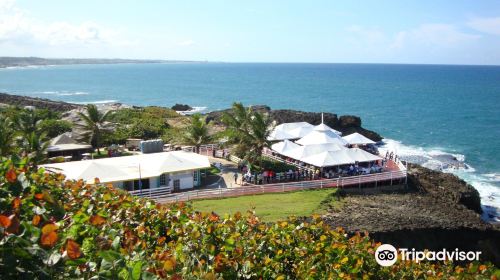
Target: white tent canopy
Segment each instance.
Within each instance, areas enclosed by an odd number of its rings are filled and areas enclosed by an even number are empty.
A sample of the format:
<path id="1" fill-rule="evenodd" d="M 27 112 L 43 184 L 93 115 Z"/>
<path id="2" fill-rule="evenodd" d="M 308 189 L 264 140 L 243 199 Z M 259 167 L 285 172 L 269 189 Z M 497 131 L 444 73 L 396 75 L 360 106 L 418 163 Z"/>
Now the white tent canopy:
<path id="1" fill-rule="evenodd" d="M 284 140 L 284 141 L 279 142 L 272 145 L 271 148 L 273 150 L 281 154 L 286 154 L 291 151 L 295 149 L 300 147 L 300 146 L 288 140 Z"/>
<path id="2" fill-rule="evenodd" d="M 342 145 L 344 146 L 348 144 L 344 139 L 337 134 L 330 130 L 313 130 L 308 134 L 297 141 L 295 142 L 302 145 L 326 144 L 328 143 Z"/>
<path id="3" fill-rule="evenodd" d="M 343 137 L 344 141 L 345 139 L 349 144 L 354 145 L 358 145 L 375 144 L 375 142 L 359 133 L 356 132 L 354 133 Z"/>
<path id="4" fill-rule="evenodd" d="M 293 139 L 297 139 L 302 137 L 311 131 L 315 127 L 307 122 L 294 122 L 292 123 L 284 123 L 276 126 L 270 134 L 268 139 L 272 141 L 277 140 Z"/>
<path id="5" fill-rule="evenodd" d="M 382 159 L 381 157 L 377 156 L 358 148 L 350 148 L 352 149 L 348 149 L 349 155 L 354 161 L 361 162 L 366 162 L 377 161 Z"/>
<path id="6" fill-rule="evenodd" d="M 167 152 L 118 157 L 61 163 L 41 165 L 47 170 L 63 173 L 69 179 L 77 180 L 82 179 L 87 182 L 93 182 L 95 178 L 99 178 L 100 182 L 106 183 L 133 180 L 141 178 L 146 178 L 157 177 L 164 173 L 171 173 L 183 171 L 195 170 L 210 167 L 208 157 L 192 153 L 181 151 L 175 151 L 171 152 Z"/>
<path id="7" fill-rule="evenodd" d="M 329 131 L 333 132 L 338 135 L 342 135 L 342 133 L 341 132 L 334 129 L 323 123 L 320 124 L 315 126 L 314 129 L 314 130 L 321 131 Z"/>
<path id="8" fill-rule="evenodd" d="M 319 167 L 335 166 L 348 164 L 352 164 L 355 162 L 349 155 L 347 150 L 340 150 L 334 151 L 324 152 L 301 159 L 303 162 Z"/>
<path id="9" fill-rule="evenodd" d="M 317 154 L 328 151 L 336 151 L 344 149 L 348 149 L 347 148 L 341 145 L 332 143 L 328 143 L 324 144 L 318 144 L 303 146 L 298 146 L 297 148 L 293 149 L 283 155 L 299 160 Z"/>

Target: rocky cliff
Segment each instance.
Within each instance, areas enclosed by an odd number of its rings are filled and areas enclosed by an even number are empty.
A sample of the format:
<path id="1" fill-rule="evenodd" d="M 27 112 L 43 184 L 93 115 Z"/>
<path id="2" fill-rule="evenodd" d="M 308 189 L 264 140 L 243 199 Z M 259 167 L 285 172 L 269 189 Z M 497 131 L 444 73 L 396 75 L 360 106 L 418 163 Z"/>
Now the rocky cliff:
<path id="1" fill-rule="evenodd" d="M 416 165 L 408 165 L 408 188 L 399 191 L 389 192 L 381 192 L 369 195 L 341 193 L 342 207 L 330 210 L 324 217 L 325 221 L 334 227 L 341 226 L 351 233 L 358 231 L 368 231 L 375 240 L 403 248 L 408 248 L 438 250 L 445 248 L 452 250 L 456 248 L 467 251 L 472 250 L 478 250 L 482 252 L 482 260 L 490 260 L 500 266 L 500 227 L 484 222 L 480 217 L 481 209 L 479 193 L 472 187 L 454 175 L 435 171 Z"/>
<path id="2" fill-rule="evenodd" d="M 333 128 L 343 133 L 343 135 L 348 135 L 352 133 L 357 132 L 377 142 L 383 139 L 378 133 L 366 129 L 362 127 L 362 123 L 360 117 L 348 115 L 338 117 L 336 114 L 330 113 L 324 113 L 323 115 L 324 123 Z M 290 122 L 307 122 L 316 125 L 321 123 L 321 113 L 311 112 L 307 112 L 292 110 L 272 110 L 269 106 L 259 105 L 257 106 L 253 106 L 252 108 L 258 111 L 266 113 L 278 124 Z M 219 122 L 223 112 L 229 111 L 229 109 L 225 110 L 211 112 L 207 114 L 207 120 L 212 121 Z"/>
<path id="3" fill-rule="evenodd" d="M 59 112 L 64 112 L 68 111 L 82 107 L 81 105 L 46 99 L 24 96 L 12 95 L 4 93 L 0 93 L 0 104 L 4 104 L 23 107 L 26 106 L 33 106 L 40 109 L 47 109 Z"/>

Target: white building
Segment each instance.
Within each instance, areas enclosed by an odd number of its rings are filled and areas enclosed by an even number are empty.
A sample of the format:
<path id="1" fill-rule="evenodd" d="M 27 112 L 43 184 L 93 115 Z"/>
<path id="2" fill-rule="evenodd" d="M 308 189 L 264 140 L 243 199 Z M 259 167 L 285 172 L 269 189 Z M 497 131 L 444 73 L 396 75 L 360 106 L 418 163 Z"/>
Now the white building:
<path id="1" fill-rule="evenodd" d="M 191 189 L 201 184 L 200 169 L 210 168 L 210 163 L 207 157 L 193 153 L 181 151 L 174 151 L 170 152 L 166 152 L 99 159 L 41 165 L 47 170 L 64 174 L 69 179 L 77 180 L 81 179 L 88 183 L 94 183 L 97 177 L 101 183 L 111 183 L 115 187 L 130 191 L 142 189 L 151 189 L 163 187 L 171 187 L 173 191 Z"/>

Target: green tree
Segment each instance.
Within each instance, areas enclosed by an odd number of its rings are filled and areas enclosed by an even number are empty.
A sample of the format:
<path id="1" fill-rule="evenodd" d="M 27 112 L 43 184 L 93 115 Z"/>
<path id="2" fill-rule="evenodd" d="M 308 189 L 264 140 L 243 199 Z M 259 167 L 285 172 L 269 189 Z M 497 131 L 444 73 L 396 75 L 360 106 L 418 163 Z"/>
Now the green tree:
<path id="1" fill-rule="evenodd" d="M 13 123 L 9 118 L 1 114 L 0 115 L 0 157 L 5 157 L 15 152 L 15 143 L 16 131 L 14 130 Z"/>
<path id="2" fill-rule="evenodd" d="M 39 126 L 40 130 L 46 132 L 46 133 L 49 138 L 53 138 L 63 133 L 72 131 L 72 123 L 64 120 L 48 119 L 43 119 L 39 124 Z"/>
<path id="3" fill-rule="evenodd" d="M 48 138 L 45 132 L 40 133 L 36 132 L 31 132 L 31 133 L 23 137 L 23 143 L 21 147 L 23 152 L 28 158 L 29 162 L 34 166 L 37 166 L 42 163 L 45 163 L 47 159 L 47 149 L 50 143 Z"/>
<path id="4" fill-rule="evenodd" d="M 187 127 L 185 132 L 182 137 L 181 142 L 184 144 L 190 145 L 195 147 L 195 151 L 198 153 L 201 145 L 210 143 L 213 141 L 213 137 L 209 133 L 209 128 L 207 124 L 205 119 L 199 114 L 193 114 L 191 117 L 191 124 Z"/>
<path id="5" fill-rule="evenodd" d="M 271 146 L 268 137 L 271 131 L 272 120 L 267 116 L 259 112 L 254 110 L 250 107 L 246 108 L 240 103 L 234 103 L 230 112 L 226 112 L 223 114 L 222 121 L 227 127 L 227 128 L 225 133 L 228 139 L 228 144 L 234 145 L 234 152 L 238 156 L 248 160 L 251 164 L 255 164 L 261 160 L 263 148 Z"/>
<path id="6" fill-rule="evenodd" d="M 82 126 L 83 130 L 85 131 L 82 136 L 84 140 L 88 141 L 93 147 L 93 148 L 97 149 L 98 154 L 100 154 L 100 149 L 103 139 L 104 130 L 104 126 L 105 122 L 109 119 L 113 112 L 114 111 L 108 111 L 105 113 L 100 112 L 96 106 L 92 104 L 88 104 L 86 108 L 86 112 L 84 113 L 79 112 L 78 114 L 84 123 Z"/>

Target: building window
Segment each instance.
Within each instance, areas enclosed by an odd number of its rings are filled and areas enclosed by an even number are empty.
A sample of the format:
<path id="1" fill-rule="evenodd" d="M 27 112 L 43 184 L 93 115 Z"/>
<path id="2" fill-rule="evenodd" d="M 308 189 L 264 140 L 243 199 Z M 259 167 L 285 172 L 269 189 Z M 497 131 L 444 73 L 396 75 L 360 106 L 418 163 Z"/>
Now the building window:
<path id="1" fill-rule="evenodd" d="M 198 171 L 194 171 L 193 174 L 193 178 L 194 182 L 197 182 L 198 180 Z"/>
<path id="2" fill-rule="evenodd" d="M 160 186 L 164 186 L 167 185 L 166 176 L 165 174 L 161 174 L 159 178 Z"/>

